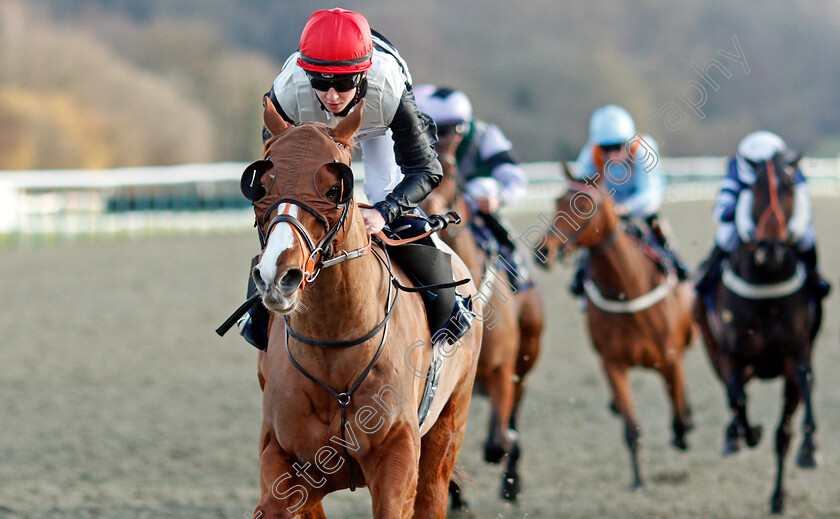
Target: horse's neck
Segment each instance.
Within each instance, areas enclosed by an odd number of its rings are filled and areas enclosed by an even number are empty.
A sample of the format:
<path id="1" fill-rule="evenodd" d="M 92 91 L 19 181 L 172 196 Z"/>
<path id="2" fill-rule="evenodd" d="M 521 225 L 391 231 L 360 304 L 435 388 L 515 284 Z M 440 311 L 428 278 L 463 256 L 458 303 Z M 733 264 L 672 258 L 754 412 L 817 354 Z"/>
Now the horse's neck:
<path id="1" fill-rule="evenodd" d="M 591 261 L 590 275 L 604 296 L 613 299 L 623 298 L 632 299 L 641 296 L 653 289 L 658 283 L 657 269 L 652 260 L 643 254 L 641 250 L 632 242 L 619 225 L 613 232 L 611 245 L 603 242 L 602 246 L 591 249 Z"/>
<path id="2" fill-rule="evenodd" d="M 384 268 L 372 250 L 363 256 L 323 269 L 315 280 L 306 287 L 302 302 L 306 308 L 289 319 L 292 327 L 298 333 L 314 339 L 331 341 L 353 339 L 364 335 L 378 324 L 384 316 L 388 283 Z M 347 237 L 338 248 L 351 251 L 365 246 L 368 240 L 363 224 L 349 225 Z M 361 216 L 357 213 L 356 217 L 361 223 Z"/>

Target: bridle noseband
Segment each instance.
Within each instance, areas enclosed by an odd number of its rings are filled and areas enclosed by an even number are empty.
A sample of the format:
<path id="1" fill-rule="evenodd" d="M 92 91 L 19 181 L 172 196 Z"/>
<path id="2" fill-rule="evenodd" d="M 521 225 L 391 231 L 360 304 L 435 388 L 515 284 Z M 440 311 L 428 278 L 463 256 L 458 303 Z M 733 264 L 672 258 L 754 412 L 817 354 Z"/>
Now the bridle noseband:
<path id="1" fill-rule="evenodd" d="M 350 252 L 342 250 L 340 256 L 334 256 L 333 243 L 339 231 L 345 227 L 352 200 L 336 205 L 342 211 L 335 225 L 330 227 L 327 219 L 310 206 L 298 200 L 284 198 L 274 203 L 266 212 L 263 218 L 263 224 L 280 205 L 284 203 L 288 204 L 284 211 L 274 216 L 268 224 L 264 234 L 261 226 L 258 226 L 259 235 L 262 249 L 267 245 L 270 234 L 275 226 L 279 223 L 287 223 L 292 226 L 293 232 L 301 247 L 305 249 L 304 257 L 306 257 L 302 270 L 306 273 L 301 289 L 308 282 L 314 281 L 322 269 L 362 256 L 370 251 L 371 241 L 369 236 L 365 246 Z M 313 215 L 326 229 L 325 235 L 316 243 L 309 232 L 298 219 L 287 213 L 291 205 L 295 205 Z"/>

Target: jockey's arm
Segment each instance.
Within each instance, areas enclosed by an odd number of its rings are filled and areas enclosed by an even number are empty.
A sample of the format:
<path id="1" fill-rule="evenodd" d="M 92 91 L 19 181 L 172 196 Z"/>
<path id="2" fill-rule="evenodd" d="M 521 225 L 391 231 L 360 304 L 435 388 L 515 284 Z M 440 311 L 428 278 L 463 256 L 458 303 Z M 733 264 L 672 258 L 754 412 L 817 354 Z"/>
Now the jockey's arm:
<path id="1" fill-rule="evenodd" d="M 498 200 L 503 205 L 514 205 L 524 199 L 527 194 L 528 180 L 524 172 L 512 155 L 512 144 L 495 124 L 489 124 L 480 146 L 480 153 L 482 160 L 491 171 L 492 178 L 499 183 Z"/>
<path id="2" fill-rule="evenodd" d="M 794 202 L 792 212 L 788 224 L 788 231 L 791 238 L 797 242 L 802 239 L 813 224 L 813 211 L 809 189 L 804 176 L 801 171 L 797 168 L 793 175 L 794 185 Z"/>
<path id="3" fill-rule="evenodd" d="M 412 210 L 429 195 L 441 181 L 443 173 L 434 148 L 436 141 L 434 124 L 428 117 L 421 113 L 410 90 L 405 89 L 389 128 L 393 134 L 395 158 L 404 177 L 384 199 L 374 205 L 388 223 Z"/>
<path id="4" fill-rule="evenodd" d="M 726 176 L 721 181 L 719 185 L 719 192 L 713 212 L 714 219 L 719 223 L 734 223 L 736 214 L 736 208 L 739 197 L 745 185 L 738 177 L 737 170 L 737 162 L 734 157 L 729 163 Z"/>
<path id="5" fill-rule="evenodd" d="M 632 189 L 629 195 L 620 200 L 616 200 L 617 210 L 620 214 L 632 215 L 641 218 L 645 218 L 658 212 L 664 196 L 665 182 L 661 170 L 658 166 L 649 171 L 645 171 L 642 166 L 633 163 L 631 177 L 628 182 L 632 183 Z"/>

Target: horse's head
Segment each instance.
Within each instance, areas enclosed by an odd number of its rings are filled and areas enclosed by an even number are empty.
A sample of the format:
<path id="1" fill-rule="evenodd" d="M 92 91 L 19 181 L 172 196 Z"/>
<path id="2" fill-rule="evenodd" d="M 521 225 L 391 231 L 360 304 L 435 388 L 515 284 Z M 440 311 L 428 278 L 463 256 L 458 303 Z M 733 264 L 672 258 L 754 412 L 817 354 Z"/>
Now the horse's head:
<path id="1" fill-rule="evenodd" d="M 752 255 L 752 260 L 756 266 L 773 272 L 792 259 L 792 249 L 790 245 L 790 230 L 789 226 L 794 210 L 794 185 L 793 176 L 795 165 L 786 160 L 782 153 L 777 153 L 773 158 L 762 163 L 755 164 L 756 179 L 751 189 L 739 203 L 740 214 L 737 222 L 740 233 Z"/>
<path id="2" fill-rule="evenodd" d="M 341 248 L 357 211 L 353 203 L 354 180 L 350 164 L 353 137 L 360 125 L 363 102 L 333 129 L 321 123 L 310 122 L 292 126 L 283 121 L 270 100 L 266 99 L 264 122 L 271 135 L 265 146 L 263 159 L 248 166 L 242 176 L 241 185 L 243 194 L 253 201 L 257 224 L 263 249 L 258 265 L 253 269 L 252 275 L 266 308 L 286 315 L 294 309 L 300 298 L 300 290 L 317 276 L 322 264 Z"/>
<path id="3" fill-rule="evenodd" d="M 567 190 L 557 201 L 554 215 L 548 226 L 542 254 L 547 258 L 546 266 L 550 266 L 554 259 L 561 259 L 578 247 L 597 249 L 611 238 L 618 225 L 618 218 L 612 199 L 603 196 L 594 188 L 576 181 L 570 181 Z"/>

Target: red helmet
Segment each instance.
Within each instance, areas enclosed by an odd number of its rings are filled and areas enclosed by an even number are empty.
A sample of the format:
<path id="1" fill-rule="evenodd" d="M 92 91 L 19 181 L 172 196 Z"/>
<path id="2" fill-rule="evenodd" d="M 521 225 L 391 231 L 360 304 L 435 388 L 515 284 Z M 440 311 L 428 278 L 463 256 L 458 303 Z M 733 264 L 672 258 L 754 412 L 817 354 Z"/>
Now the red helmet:
<path id="1" fill-rule="evenodd" d="M 296 64 L 307 71 L 324 73 L 345 74 L 361 72 L 370 68 L 372 64 L 371 58 L 373 47 L 370 27 L 366 19 L 358 13 L 340 8 L 321 10 L 312 14 L 303 30 L 300 41 L 300 55 Z"/>

